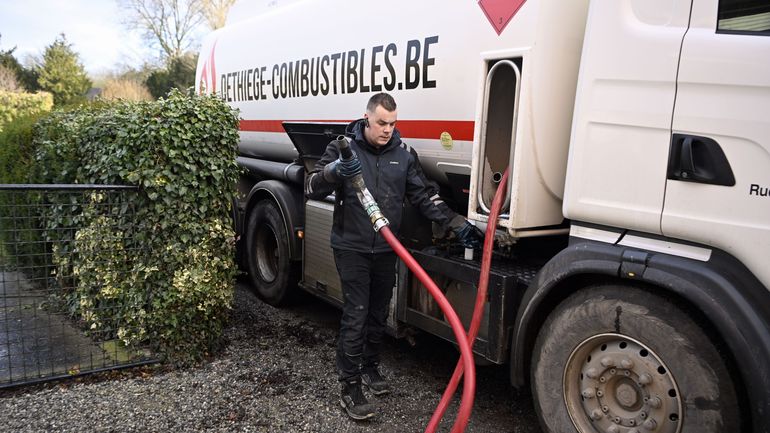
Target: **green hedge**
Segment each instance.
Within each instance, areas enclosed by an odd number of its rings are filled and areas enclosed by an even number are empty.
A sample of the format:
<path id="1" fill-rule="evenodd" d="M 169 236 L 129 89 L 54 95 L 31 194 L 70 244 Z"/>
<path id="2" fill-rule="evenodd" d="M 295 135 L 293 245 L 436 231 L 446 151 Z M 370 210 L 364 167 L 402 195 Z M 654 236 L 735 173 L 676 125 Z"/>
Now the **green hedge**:
<path id="1" fill-rule="evenodd" d="M 40 240 L 40 232 L 33 226 L 34 222 L 27 219 L 20 220 L 15 217 L 17 212 L 22 214 L 24 209 L 19 202 L 19 198 L 3 192 L 0 196 L 0 255 L 3 259 L 0 265 L 0 270 L 6 268 L 23 267 L 29 269 L 43 269 L 45 249 Z M 18 118 L 6 125 L 4 130 L 0 131 L 0 184 L 31 183 L 30 174 L 34 167 L 35 150 L 33 144 L 33 133 L 35 125 L 40 115 L 34 114 Z M 43 278 L 42 274 L 35 276 Z"/>
<path id="2" fill-rule="evenodd" d="M 77 255 L 62 250 L 64 241 L 51 238 L 57 275 L 75 275 L 77 283 L 68 300 L 73 312 L 88 328 L 113 334 L 127 345 L 151 343 L 176 364 L 185 364 L 199 360 L 218 345 L 231 303 L 235 273 L 231 205 L 238 174 L 236 159 L 238 115 L 218 98 L 189 96 L 173 91 L 166 99 L 150 102 L 97 103 L 69 111 L 56 111 L 37 124 L 33 147 L 37 150 L 33 175 L 37 183 L 86 183 L 139 185 L 141 190 L 133 200 L 134 210 L 130 216 L 125 208 L 105 213 L 100 205 L 105 199 L 105 193 L 91 193 L 76 218 L 60 213 L 49 216 L 47 229 L 77 225 L 73 247 Z M 142 225 L 131 234 L 117 229 L 129 220 Z M 66 208 L 63 203 L 52 209 Z"/>
<path id="3" fill-rule="evenodd" d="M 35 150 L 33 146 L 33 133 L 34 127 L 40 116 L 39 114 L 31 114 L 16 119 L 12 122 L 6 125 L 4 129 L 0 132 L 0 183 L 10 184 L 17 183 L 26 183 L 30 182 L 30 172 L 34 166 Z"/>
<path id="4" fill-rule="evenodd" d="M 16 119 L 32 115 L 40 114 L 51 110 L 53 106 L 53 96 L 49 93 L 45 92 L 31 93 L 11 92 L 0 90 L 0 132 L 4 127 L 12 122 Z"/>

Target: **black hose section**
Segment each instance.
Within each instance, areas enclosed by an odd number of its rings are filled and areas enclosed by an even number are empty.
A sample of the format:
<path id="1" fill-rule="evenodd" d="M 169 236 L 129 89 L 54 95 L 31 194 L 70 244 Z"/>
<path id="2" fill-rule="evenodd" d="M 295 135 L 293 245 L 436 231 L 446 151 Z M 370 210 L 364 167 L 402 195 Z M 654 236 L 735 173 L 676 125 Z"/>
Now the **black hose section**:
<path id="1" fill-rule="evenodd" d="M 344 136 L 337 136 L 336 140 L 338 148 L 340 150 L 341 160 L 350 160 L 353 156 L 353 152 L 347 140 Z"/>
<path id="2" fill-rule="evenodd" d="M 294 163 L 282 163 L 246 157 L 236 157 L 236 163 L 248 170 L 250 174 L 260 179 L 275 179 L 284 181 L 303 186 L 305 170 L 302 165 Z"/>

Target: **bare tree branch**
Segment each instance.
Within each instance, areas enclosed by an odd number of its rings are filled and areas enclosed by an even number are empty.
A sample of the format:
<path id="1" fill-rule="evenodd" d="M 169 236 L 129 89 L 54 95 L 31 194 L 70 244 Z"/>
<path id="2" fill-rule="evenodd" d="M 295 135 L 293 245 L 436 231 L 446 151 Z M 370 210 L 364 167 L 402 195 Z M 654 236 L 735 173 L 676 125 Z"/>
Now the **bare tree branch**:
<path id="1" fill-rule="evenodd" d="M 196 32 L 204 19 L 201 0 L 118 0 L 121 8 L 129 13 L 124 22 L 130 28 L 142 30 L 146 38 L 151 45 L 160 49 L 162 59 L 166 61 L 179 57 L 196 43 Z"/>
<path id="2" fill-rule="evenodd" d="M 234 4 L 236 0 L 201 0 L 203 15 L 209 27 L 213 30 L 223 27 L 225 23 L 229 9 Z"/>

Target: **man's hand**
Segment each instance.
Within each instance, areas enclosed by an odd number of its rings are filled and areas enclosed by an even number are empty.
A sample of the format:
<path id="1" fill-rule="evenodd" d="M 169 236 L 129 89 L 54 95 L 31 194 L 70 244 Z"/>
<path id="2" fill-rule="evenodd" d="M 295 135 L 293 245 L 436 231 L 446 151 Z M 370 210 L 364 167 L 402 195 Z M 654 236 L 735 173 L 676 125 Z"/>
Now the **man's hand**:
<path id="1" fill-rule="evenodd" d="M 337 167 L 338 176 L 343 179 L 348 179 L 353 177 L 361 173 L 361 165 L 360 161 L 354 152 L 352 158 L 345 160 L 339 160 L 338 159 L 339 163 Z"/>
<path id="2" fill-rule="evenodd" d="M 466 220 L 464 224 L 454 229 L 455 235 L 462 246 L 466 248 L 479 248 L 482 246 L 484 238 L 484 233 L 479 229 Z"/>
<path id="3" fill-rule="evenodd" d="M 355 153 L 353 153 L 353 157 L 347 160 L 338 159 L 326 165 L 323 170 L 324 177 L 328 182 L 335 183 L 340 182 L 338 181 L 349 179 L 361 173 L 361 164 Z"/>

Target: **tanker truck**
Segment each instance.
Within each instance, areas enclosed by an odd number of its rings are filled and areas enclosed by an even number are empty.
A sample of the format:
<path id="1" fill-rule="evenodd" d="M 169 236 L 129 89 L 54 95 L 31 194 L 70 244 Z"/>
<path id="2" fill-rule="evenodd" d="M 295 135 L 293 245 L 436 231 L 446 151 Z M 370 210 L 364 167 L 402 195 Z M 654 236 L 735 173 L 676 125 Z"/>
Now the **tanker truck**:
<path id="1" fill-rule="evenodd" d="M 440 186 L 443 201 L 481 228 L 495 224 L 494 256 L 481 330 L 472 347 L 478 362 L 508 364 L 513 387 L 531 387 L 542 428 L 546 433 L 677 433 L 770 432 L 770 42 L 770 2 L 763 0 L 436 0 L 375 2 L 346 0 L 272 0 L 235 3 L 225 26 L 203 40 L 196 76 L 197 92 L 217 95 L 241 113 L 238 163 L 244 168 L 234 215 L 239 241 L 239 254 L 259 297 L 275 306 L 287 300 L 297 289 L 341 306 L 341 291 L 329 244 L 334 199 L 308 200 L 303 196 L 303 180 L 328 143 L 364 112 L 367 99 L 376 92 L 389 92 L 399 104 L 398 128 L 405 143 L 418 154 L 425 175 Z M 467 327 L 479 277 L 479 254 L 470 257 L 452 243 L 433 235 L 430 224 L 405 204 L 401 239 L 441 288 Z M 407 269 L 398 267 L 388 330 L 397 338 L 424 332 L 452 341 L 454 337 L 443 315 Z M 491 201 L 506 168 L 509 172 L 501 218 L 488 222 Z"/>

